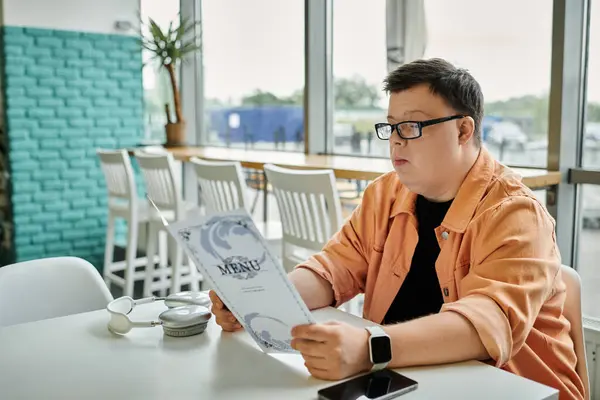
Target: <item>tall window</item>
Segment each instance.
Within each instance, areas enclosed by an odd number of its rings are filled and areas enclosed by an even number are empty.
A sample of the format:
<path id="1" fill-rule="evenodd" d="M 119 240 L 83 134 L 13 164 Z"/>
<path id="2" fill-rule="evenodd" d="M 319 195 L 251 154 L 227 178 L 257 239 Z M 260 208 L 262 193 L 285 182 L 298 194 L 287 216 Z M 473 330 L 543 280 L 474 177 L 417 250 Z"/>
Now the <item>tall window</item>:
<path id="1" fill-rule="evenodd" d="M 388 145 L 375 137 L 373 123 L 386 122 L 387 108 L 387 100 L 382 90 L 382 81 L 386 74 L 386 0 L 372 0 L 368 2 L 361 0 L 333 0 L 333 86 L 334 108 L 333 147 L 335 153 L 383 156 L 388 154 Z"/>
<path id="2" fill-rule="evenodd" d="M 587 75 L 588 73 L 587 92 L 587 104 L 586 115 L 587 119 L 584 131 L 583 156 L 583 167 L 595 169 L 600 169 L 600 2 L 596 1 L 592 1 L 590 13 L 590 22 L 589 41 L 588 62 Z"/>
<path id="3" fill-rule="evenodd" d="M 579 224 L 577 268 L 583 282 L 583 313 L 595 317 L 600 317 L 598 306 L 600 299 L 600 293 L 597 288 L 600 283 L 600 273 L 597 267 L 600 256 L 598 245 L 600 238 L 600 184 L 583 184 L 578 187 L 579 199 Z M 600 4 L 600 0 L 591 1 L 590 18 L 588 59 L 587 72 L 587 97 L 586 120 L 584 127 L 582 159 L 582 166 L 589 169 L 600 170 L 600 70 Z"/>
<path id="4" fill-rule="evenodd" d="M 386 149 L 373 138 L 373 122 L 385 122 L 386 99 L 381 90 L 381 83 L 387 72 L 387 60 L 393 60 L 398 64 L 420 58 L 441 57 L 461 67 L 467 68 L 481 84 L 485 98 L 485 116 L 483 126 L 483 139 L 489 150 L 501 161 L 509 165 L 545 166 L 547 157 L 548 115 L 548 100 L 550 81 L 552 24 L 552 3 L 545 0 L 508 0 L 501 2 L 483 2 L 476 0 L 416 0 L 412 1 L 380 0 L 367 3 L 359 0 L 336 0 L 334 4 L 334 39 L 333 60 L 335 95 L 335 120 L 334 135 L 336 152 L 357 154 L 386 155 Z"/>
<path id="5" fill-rule="evenodd" d="M 172 91 L 168 76 L 165 69 L 161 66 L 159 62 L 149 62 L 151 56 L 147 51 L 143 51 L 142 58 L 144 63 L 143 74 L 143 79 L 145 110 L 145 141 L 151 143 L 155 142 L 160 143 L 164 142 L 165 138 L 165 125 L 167 121 L 165 109 L 165 104 L 170 104 L 173 111 L 172 98 Z M 150 17 L 165 31 L 172 21 L 174 26 L 179 26 L 179 18 L 180 4 L 179 0 L 141 0 L 141 18 L 143 23 L 147 26 Z M 143 29 L 144 34 L 148 34 L 147 29 Z"/>
<path id="6" fill-rule="evenodd" d="M 205 141 L 211 145 L 260 149 L 274 149 L 296 151 L 304 151 L 303 89 L 304 85 L 304 0 L 204 0 L 202 5 L 203 55 L 203 92 L 205 104 Z"/>
<path id="7" fill-rule="evenodd" d="M 600 243 L 600 185 L 585 184 L 580 186 L 579 191 L 581 199 L 580 204 L 580 218 L 578 242 L 579 247 L 577 257 L 577 269 L 584 284 L 582 286 L 583 290 L 582 294 L 583 310 L 584 314 L 596 317 L 600 317 L 600 311 L 597 306 L 600 304 L 600 291 L 598 291 L 598 285 L 600 285 L 600 273 L 597 267 L 600 256 L 600 251 L 597 244 Z"/>

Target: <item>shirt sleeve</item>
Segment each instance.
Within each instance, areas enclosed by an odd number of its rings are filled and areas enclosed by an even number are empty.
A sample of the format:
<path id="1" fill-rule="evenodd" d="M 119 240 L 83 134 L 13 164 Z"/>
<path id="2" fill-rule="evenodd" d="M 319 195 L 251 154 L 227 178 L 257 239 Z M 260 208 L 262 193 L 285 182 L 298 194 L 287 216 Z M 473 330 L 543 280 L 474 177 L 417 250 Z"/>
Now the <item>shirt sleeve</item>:
<path id="1" fill-rule="evenodd" d="M 552 294 L 555 279 L 560 269 L 560 258 L 556 244 L 554 221 L 541 204 L 531 197 L 519 196 L 507 200 L 485 214 L 475 224 L 473 235 L 472 262 L 469 273 L 460 283 L 459 292 L 462 296 L 458 301 L 443 305 L 441 312 L 450 311 L 457 312 L 470 321 L 477 331 L 484 346 L 498 367 L 504 365 L 520 350 L 529 334 L 543 304 Z"/>
<path id="2" fill-rule="evenodd" d="M 354 211 L 350 217 L 325 245 L 321 251 L 312 256 L 307 261 L 295 267 L 309 269 L 331 284 L 334 292 L 336 307 L 348 301 L 359 293 L 364 292 L 366 277 L 372 244 L 372 238 L 374 230 L 373 197 L 372 185 L 369 185 L 365 190 L 361 203 Z"/>

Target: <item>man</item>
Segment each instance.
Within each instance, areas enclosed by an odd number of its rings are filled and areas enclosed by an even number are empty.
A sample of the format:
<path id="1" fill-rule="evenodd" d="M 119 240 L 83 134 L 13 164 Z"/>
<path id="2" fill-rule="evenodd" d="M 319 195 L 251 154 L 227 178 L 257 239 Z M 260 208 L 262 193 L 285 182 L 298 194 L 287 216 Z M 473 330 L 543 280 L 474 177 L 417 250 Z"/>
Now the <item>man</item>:
<path id="1" fill-rule="evenodd" d="M 395 170 L 377 179 L 366 188 L 362 202 L 349 219 L 320 252 L 296 268 L 289 276 L 310 309 L 341 305 L 359 293 L 365 293 L 364 318 L 383 325 L 383 331 L 361 329 L 340 323 L 306 325 L 294 327 L 292 347 L 300 351 L 311 374 L 321 379 L 341 379 L 377 367 L 398 367 L 475 360 L 488 360 L 498 367 L 558 389 L 562 399 L 582 399 L 584 390 L 582 382 L 575 371 L 576 359 L 569 333 L 569 324 L 562 314 L 566 292 L 560 273 L 560 258 L 555 240 L 555 221 L 514 173 L 494 160 L 481 143 L 484 98 L 479 85 L 468 72 L 440 59 L 418 60 L 402 66 L 385 78 L 385 89 L 389 94 L 388 122 L 375 125 L 378 139 L 389 140 L 390 157 Z M 215 320 L 227 331 L 239 329 L 239 325 L 213 292 Z M 384 347 L 376 350 L 374 338 Z"/>

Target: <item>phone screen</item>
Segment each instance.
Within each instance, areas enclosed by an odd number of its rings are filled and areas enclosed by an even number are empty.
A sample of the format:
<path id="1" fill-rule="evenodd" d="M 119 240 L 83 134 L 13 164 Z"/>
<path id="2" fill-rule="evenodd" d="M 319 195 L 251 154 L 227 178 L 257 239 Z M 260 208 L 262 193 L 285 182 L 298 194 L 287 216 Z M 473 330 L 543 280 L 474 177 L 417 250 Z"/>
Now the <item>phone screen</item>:
<path id="1" fill-rule="evenodd" d="M 399 395 L 417 388 L 417 382 L 393 371 L 385 369 L 384 370 L 376 371 L 366 375 L 360 376 L 339 384 L 320 390 L 318 393 L 321 399 L 332 400 L 346 400 L 369 399 L 392 398 L 394 394 Z"/>

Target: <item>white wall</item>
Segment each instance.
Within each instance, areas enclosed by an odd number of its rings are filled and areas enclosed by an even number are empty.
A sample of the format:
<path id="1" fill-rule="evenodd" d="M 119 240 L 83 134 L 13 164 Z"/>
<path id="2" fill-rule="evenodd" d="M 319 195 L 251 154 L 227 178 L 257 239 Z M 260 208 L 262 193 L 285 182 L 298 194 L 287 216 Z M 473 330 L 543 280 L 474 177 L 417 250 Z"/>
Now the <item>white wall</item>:
<path id="1" fill-rule="evenodd" d="M 131 31 L 124 32 L 115 28 L 115 21 L 128 21 L 135 26 L 139 26 L 139 18 L 140 0 L 0 0 L 3 4 L 3 24 L 11 26 L 21 26 L 62 30 L 66 30 L 110 34 L 135 34 Z"/>

